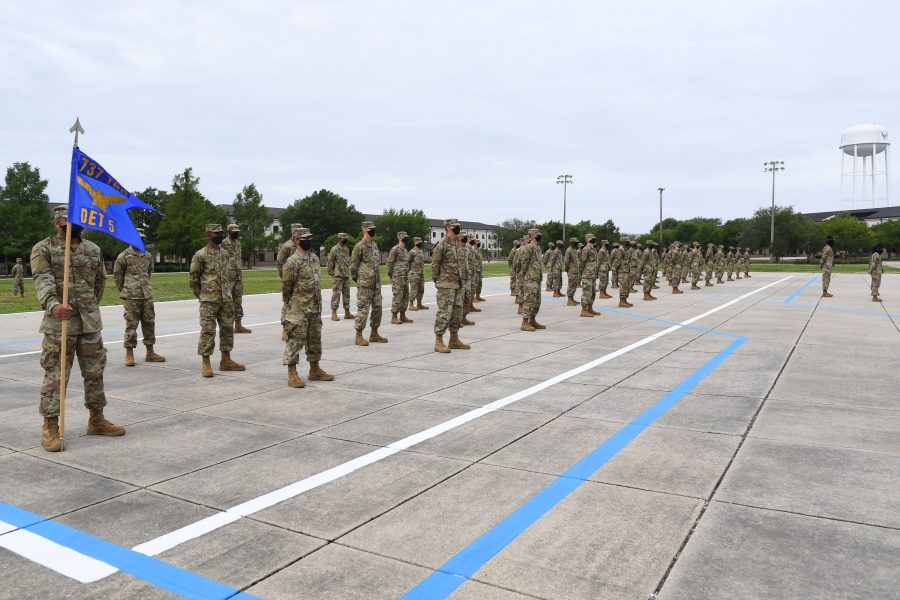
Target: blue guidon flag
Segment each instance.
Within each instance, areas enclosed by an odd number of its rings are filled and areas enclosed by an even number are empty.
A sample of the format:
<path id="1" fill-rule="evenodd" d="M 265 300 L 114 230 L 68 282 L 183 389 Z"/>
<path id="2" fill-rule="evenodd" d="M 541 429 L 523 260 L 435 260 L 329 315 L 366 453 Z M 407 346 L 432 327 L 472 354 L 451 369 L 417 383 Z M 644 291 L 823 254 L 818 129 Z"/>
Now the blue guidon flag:
<path id="1" fill-rule="evenodd" d="M 143 251 L 145 246 L 131 219 L 127 209 L 136 208 L 158 212 L 152 207 L 139 199 L 119 184 L 117 180 L 100 165 L 77 147 L 73 148 L 68 211 L 68 222 L 85 228 L 103 232 Z"/>

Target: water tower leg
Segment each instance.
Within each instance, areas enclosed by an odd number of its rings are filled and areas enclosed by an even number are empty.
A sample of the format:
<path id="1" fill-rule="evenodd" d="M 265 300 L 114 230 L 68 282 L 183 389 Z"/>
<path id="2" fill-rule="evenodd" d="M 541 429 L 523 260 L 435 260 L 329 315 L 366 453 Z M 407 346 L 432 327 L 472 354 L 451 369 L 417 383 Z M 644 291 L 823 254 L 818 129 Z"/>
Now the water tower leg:
<path id="1" fill-rule="evenodd" d="M 888 157 L 888 147 L 885 147 L 884 153 L 885 167 L 885 172 L 884 170 L 885 178 L 885 199 L 886 201 L 885 206 L 890 206 L 889 196 L 889 192 L 888 167 L 889 162 Z"/>
<path id="2" fill-rule="evenodd" d="M 852 194 L 851 209 L 856 208 L 855 204 L 856 204 L 857 195 L 856 191 L 857 187 L 857 147 L 854 143 L 853 149 L 854 151 L 853 158 L 853 173 Z"/>
<path id="3" fill-rule="evenodd" d="M 876 149 L 876 145 L 874 142 L 872 145 L 871 177 L 872 187 L 872 207 L 874 208 L 877 203 L 877 195 L 875 181 L 875 177 Z"/>

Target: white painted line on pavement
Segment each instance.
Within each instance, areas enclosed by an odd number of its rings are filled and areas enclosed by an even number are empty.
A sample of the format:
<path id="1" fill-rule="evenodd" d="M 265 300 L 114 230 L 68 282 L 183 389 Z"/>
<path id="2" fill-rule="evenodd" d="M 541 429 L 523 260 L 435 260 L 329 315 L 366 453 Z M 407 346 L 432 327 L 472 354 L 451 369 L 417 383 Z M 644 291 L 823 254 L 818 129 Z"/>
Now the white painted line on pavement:
<path id="1" fill-rule="evenodd" d="M 14 531 L 0 536 L 0 546 L 30 560 L 68 577 L 83 583 L 92 583 L 115 573 L 118 569 L 104 562 L 97 560 L 24 529 L 18 529 L 13 526 Z M 13 527 L 4 522 L 0 522 L 0 527 Z"/>

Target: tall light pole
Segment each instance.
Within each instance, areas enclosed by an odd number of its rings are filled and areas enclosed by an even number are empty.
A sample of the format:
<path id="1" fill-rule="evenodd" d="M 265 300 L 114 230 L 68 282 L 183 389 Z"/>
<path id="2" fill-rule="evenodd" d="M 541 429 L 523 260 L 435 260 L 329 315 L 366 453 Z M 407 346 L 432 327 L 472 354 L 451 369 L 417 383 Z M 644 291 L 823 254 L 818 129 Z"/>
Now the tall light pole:
<path id="1" fill-rule="evenodd" d="M 770 262 L 775 262 L 774 245 L 775 219 L 775 176 L 776 172 L 785 170 L 784 163 L 783 161 L 770 161 L 764 163 L 764 172 L 772 172 L 772 198 L 771 217 L 770 252 Z"/>
<path id="2" fill-rule="evenodd" d="M 663 243 L 663 236 L 662 213 L 662 199 L 665 188 L 662 187 L 658 188 L 659 194 L 659 242 L 660 248 L 664 248 Z"/>
<path id="3" fill-rule="evenodd" d="M 564 243 L 566 243 L 566 207 L 567 185 L 572 183 L 572 175 L 561 175 L 557 177 L 556 183 L 564 185 L 563 212 L 563 230 L 562 235 Z"/>

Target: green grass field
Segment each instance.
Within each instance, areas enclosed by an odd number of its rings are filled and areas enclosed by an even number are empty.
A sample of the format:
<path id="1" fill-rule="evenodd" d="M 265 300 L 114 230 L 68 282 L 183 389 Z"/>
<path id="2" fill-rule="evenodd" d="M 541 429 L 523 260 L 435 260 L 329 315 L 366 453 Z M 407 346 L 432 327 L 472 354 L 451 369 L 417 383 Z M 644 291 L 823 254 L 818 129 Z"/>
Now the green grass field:
<path id="1" fill-rule="evenodd" d="M 154 274 L 151 281 L 154 292 L 154 301 L 180 300 L 194 298 L 188 283 L 188 273 L 160 273 Z M 0 314 L 40 310 L 40 306 L 35 296 L 33 285 L 30 278 L 25 279 L 25 298 L 12 296 L 12 278 L 0 279 Z M 244 272 L 244 295 L 279 292 L 281 288 L 280 278 L 276 269 L 260 269 Z M 107 281 L 107 285 L 101 305 L 115 305 L 122 304 L 110 275 Z M 485 277 L 503 276 L 508 274 L 508 265 L 504 263 L 485 263 L 483 270 Z M 321 284 L 323 289 L 331 289 L 332 279 L 323 267 L 321 273 Z M 387 284 L 391 283 L 383 266 L 381 270 L 382 283 Z M 425 280 L 430 282 L 431 276 L 430 265 L 425 265 Z"/>

